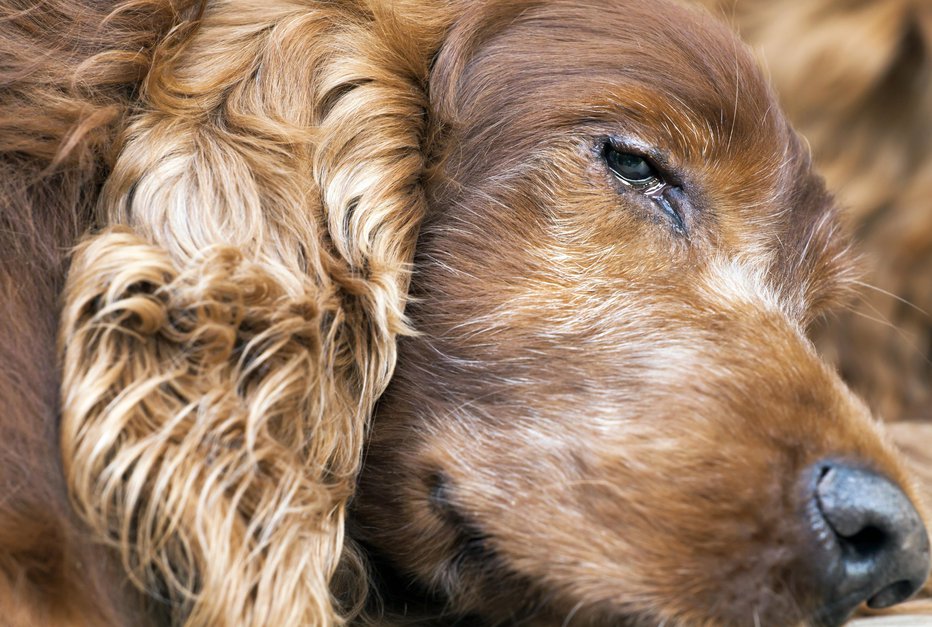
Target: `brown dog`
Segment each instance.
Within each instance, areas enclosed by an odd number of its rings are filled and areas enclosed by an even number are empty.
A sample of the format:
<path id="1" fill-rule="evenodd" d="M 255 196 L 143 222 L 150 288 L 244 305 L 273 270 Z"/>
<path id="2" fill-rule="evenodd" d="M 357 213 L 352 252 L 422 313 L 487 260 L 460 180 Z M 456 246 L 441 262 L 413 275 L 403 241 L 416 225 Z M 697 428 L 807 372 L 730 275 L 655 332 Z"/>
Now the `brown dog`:
<path id="1" fill-rule="evenodd" d="M 672 4 L 545 2 L 206 2 L 194 6 L 148 1 L 3 7 L 0 140 L 3 156 L 5 350 L 3 433 L 12 505 L 2 510 L 2 594 L 15 624 L 44 624 L 331 625 L 343 622 L 353 590 L 365 584 L 342 537 L 345 507 L 359 479 L 350 531 L 375 560 L 392 605 L 446 606 L 440 625 L 465 617 L 483 624 L 834 625 L 863 601 L 880 608 L 911 596 L 929 573 L 928 541 L 909 480 L 867 410 L 817 357 L 804 328 L 846 289 L 847 261 L 831 201 L 745 49 L 710 17 Z M 63 474 L 54 462 L 55 412 L 51 309 L 63 275 L 59 249 L 89 230 L 70 267 L 61 324 Z M 131 581 L 154 601 L 124 590 L 98 541 L 110 543 Z M 62 37 L 50 32 L 63 18 L 75 23 Z M 66 484 L 80 524 L 61 499 Z"/>
<path id="2" fill-rule="evenodd" d="M 621 11 L 568 3 L 490 15 L 478 11 L 452 31 L 433 69 L 434 110 L 446 133 L 428 182 L 429 212 L 418 245 L 410 316 L 421 336 L 401 341 L 398 369 L 377 414 L 357 507 L 359 535 L 454 607 L 502 624 L 534 617 L 545 623 L 617 624 L 621 617 L 643 624 L 787 625 L 809 618 L 831 598 L 821 620 L 831 625 L 853 606 L 826 592 L 818 572 L 834 559 L 807 544 L 811 487 L 801 478 L 823 459 L 874 460 L 887 456 L 869 442 L 865 409 L 817 359 L 801 332 L 844 282 L 845 260 L 829 200 L 744 51 L 720 32 L 696 29 L 686 15 L 625 6 Z M 623 169 L 644 167 L 625 153 L 652 158 L 641 184 L 627 179 Z"/>

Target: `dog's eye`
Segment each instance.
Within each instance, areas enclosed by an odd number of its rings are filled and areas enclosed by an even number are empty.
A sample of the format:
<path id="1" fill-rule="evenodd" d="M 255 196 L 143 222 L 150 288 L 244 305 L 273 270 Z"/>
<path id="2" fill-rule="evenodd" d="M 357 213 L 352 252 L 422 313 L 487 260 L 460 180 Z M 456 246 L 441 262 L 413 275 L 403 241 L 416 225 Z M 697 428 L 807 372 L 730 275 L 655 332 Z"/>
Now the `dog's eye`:
<path id="1" fill-rule="evenodd" d="M 621 152 L 609 147 L 606 152 L 606 159 L 611 170 L 622 182 L 640 189 L 652 187 L 662 181 L 656 169 L 645 158 L 633 153 Z"/>
<path id="2" fill-rule="evenodd" d="M 675 200 L 683 195 L 680 188 L 669 183 L 665 175 L 653 165 L 649 159 L 636 153 L 617 149 L 608 143 L 604 148 L 603 155 L 612 173 L 621 183 L 647 198 L 667 216 L 677 232 L 686 233 L 686 225 L 680 207 L 682 202 Z"/>

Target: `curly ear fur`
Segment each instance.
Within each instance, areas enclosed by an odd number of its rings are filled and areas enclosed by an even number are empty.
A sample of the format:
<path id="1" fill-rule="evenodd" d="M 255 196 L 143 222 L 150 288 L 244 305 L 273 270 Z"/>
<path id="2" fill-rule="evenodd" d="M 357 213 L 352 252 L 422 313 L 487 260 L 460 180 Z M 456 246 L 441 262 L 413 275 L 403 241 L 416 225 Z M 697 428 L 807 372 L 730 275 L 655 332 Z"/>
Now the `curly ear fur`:
<path id="1" fill-rule="evenodd" d="M 136 585 L 171 599 L 177 625 L 333 625 L 344 621 L 329 587 L 342 555 L 344 508 L 355 484 L 368 417 L 394 367 L 396 334 L 405 331 L 403 313 L 410 261 L 425 200 L 420 187 L 426 126 L 426 81 L 432 42 L 444 29 L 442 15 L 405 10 L 426 39 L 413 40 L 400 18 L 379 2 L 343 3 L 212 1 L 185 47 L 156 58 L 142 86 L 139 106 L 118 141 L 116 162 L 99 199 L 96 219 L 108 227 L 77 248 L 66 288 L 60 343 L 64 367 L 61 447 L 73 503 L 95 533 L 116 546 Z"/>
<path id="2" fill-rule="evenodd" d="M 349 493 L 347 482 L 316 475 L 333 464 L 333 452 L 315 436 L 333 434 L 347 426 L 322 424 L 318 393 L 323 388 L 318 304 L 312 299 L 288 296 L 258 263 L 248 262 L 234 247 L 218 247 L 192 259 L 179 271 L 166 251 L 125 230 L 111 230 L 86 242 L 77 251 L 68 286 L 69 301 L 62 323 L 67 339 L 64 368 L 67 411 L 61 434 L 74 501 L 94 530 L 115 542 L 135 583 L 144 588 L 161 587 L 174 607 L 190 607 L 189 624 L 309 624 L 310 618 L 329 615 L 327 584 L 340 553 L 341 535 L 329 519 Z"/>

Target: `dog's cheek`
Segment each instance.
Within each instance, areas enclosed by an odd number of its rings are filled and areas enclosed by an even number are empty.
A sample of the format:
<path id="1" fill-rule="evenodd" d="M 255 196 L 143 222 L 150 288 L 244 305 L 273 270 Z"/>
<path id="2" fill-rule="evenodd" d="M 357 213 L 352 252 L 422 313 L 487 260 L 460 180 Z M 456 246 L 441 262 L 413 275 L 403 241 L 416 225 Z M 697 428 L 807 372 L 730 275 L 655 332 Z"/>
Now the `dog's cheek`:
<path id="1" fill-rule="evenodd" d="M 381 541 L 409 572 L 458 594 L 457 605 L 496 612 L 495 593 L 508 589 L 512 603 L 531 604 L 543 585 L 550 606 L 569 610 L 582 599 L 588 612 L 611 606 L 618 612 L 649 614 L 661 606 L 667 618 L 703 617 L 722 612 L 722 620 L 740 619 L 756 610 L 764 618 L 791 614 L 787 598 L 806 605 L 802 503 L 797 492 L 801 470 L 822 458 L 833 456 L 870 460 L 893 478 L 900 476 L 887 451 L 878 446 L 867 414 L 819 362 L 778 306 L 736 272 L 716 292 L 719 302 L 703 306 L 720 314 L 695 320 L 686 315 L 654 340 L 632 347 L 620 329 L 602 333 L 585 354 L 551 346 L 552 364 L 527 371 L 511 366 L 512 386 L 504 393 L 465 404 L 437 401 L 396 390 L 381 422 L 377 420 L 367 471 L 395 478 L 401 486 L 377 505 Z M 559 381 L 585 371 L 589 379 L 570 389 Z M 528 338 L 517 333 L 508 344 L 513 355 Z M 451 376 L 445 388 L 457 390 Z"/>
<path id="2" fill-rule="evenodd" d="M 458 514 L 447 518 L 422 497 L 421 515 L 411 520 L 426 535 L 440 531 L 450 542 L 429 548 L 419 568 L 430 577 L 454 577 L 455 588 L 485 591 L 490 571 L 500 586 L 505 574 L 546 585 L 551 606 L 568 611 L 581 600 L 588 608 L 611 607 L 644 613 L 659 605 L 675 616 L 707 616 L 724 592 L 733 591 L 735 607 L 755 605 L 761 589 L 770 589 L 793 564 L 793 553 L 784 547 L 798 543 L 793 526 L 781 523 L 793 516 L 776 515 L 790 498 L 771 475 L 792 472 L 775 465 L 755 468 L 728 460 L 730 454 L 741 460 L 748 452 L 736 442 L 718 458 L 706 454 L 708 441 L 722 437 L 695 424 L 676 433 L 645 427 L 609 438 L 604 434 L 553 426 L 531 426 L 481 435 L 456 427 L 429 445 L 432 464 L 445 465 L 449 504 Z M 483 554 L 466 555 L 455 528 L 467 521 L 466 533 L 478 534 L 486 544 Z M 529 585 L 514 596 L 525 604 L 534 593 Z M 687 601 L 681 598 L 684 587 L 692 590 Z M 485 602 L 482 609 L 489 613 L 494 604 Z M 674 440 L 681 452 L 670 452 Z"/>

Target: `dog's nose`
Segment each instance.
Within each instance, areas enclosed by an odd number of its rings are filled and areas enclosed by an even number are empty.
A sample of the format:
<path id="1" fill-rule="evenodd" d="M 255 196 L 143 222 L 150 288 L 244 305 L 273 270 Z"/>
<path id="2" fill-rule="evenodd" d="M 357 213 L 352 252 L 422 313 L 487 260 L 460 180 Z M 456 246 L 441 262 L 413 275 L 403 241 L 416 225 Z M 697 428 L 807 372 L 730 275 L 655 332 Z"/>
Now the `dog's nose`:
<path id="1" fill-rule="evenodd" d="M 921 518 L 907 496 L 890 480 L 875 472 L 835 462 L 822 464 L 814 496 L 816 515 L 815 526 L 820 530 L 830 558 L 821 570 L 829 597 L 828 604 L 834 614 L 847 614 L 865 600 L 870 608 L 884 608 L 905 600 L 917 592 L 927 578 L 930 568 L 929 539 Z"/>

